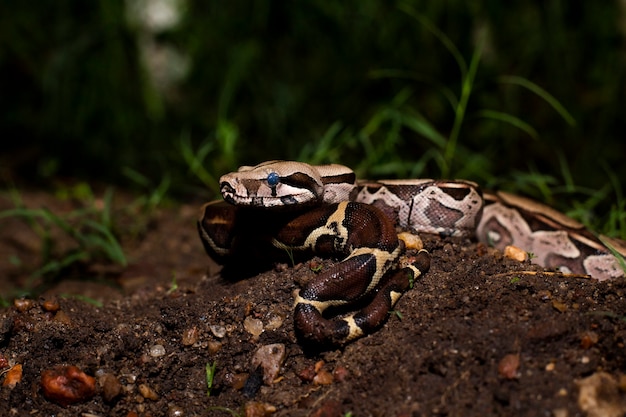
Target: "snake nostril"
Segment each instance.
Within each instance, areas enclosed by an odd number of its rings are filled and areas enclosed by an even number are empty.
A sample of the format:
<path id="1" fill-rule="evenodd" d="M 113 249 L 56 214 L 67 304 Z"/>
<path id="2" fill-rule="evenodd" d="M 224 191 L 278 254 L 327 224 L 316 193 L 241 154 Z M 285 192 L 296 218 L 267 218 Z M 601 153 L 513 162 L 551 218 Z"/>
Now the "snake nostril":
<path id="1" fill-rule="evenodd" d="M 230 194 L 235 192 L 235 189 L 227 182 L 222 182 L 220 185 L 220 192 L 223 194 Z"/>

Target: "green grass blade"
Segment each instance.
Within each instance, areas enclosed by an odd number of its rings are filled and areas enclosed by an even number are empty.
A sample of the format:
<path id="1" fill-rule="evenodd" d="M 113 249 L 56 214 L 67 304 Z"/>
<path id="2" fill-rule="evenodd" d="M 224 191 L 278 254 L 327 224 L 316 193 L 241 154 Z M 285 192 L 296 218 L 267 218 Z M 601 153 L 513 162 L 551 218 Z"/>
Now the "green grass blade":
<path id="1" fill-rule="evenodd" d="M 325 132 L 317 142 L 307 142 L 301 150 L 297 159 L 301 161 L 308 161 L 308 163 L 315 165 L 326 162 L 332 161 L 339 158 L 336 151 L 341 142 L 340 135 L 343 129 L 343 124 L 339 121 L 335 121 Z"/>
<path id="2" fill-rule="evenodd" d="M 235 167 L 238 158 L 236 151 L 236 145 L 239 139 L 239 130 L 237 125 L 225 119 L 218 120 L 216 135 L 217 142 L 219 146 L 219 152 L 221 156 L 225 161 L 226 165 L 230 167 Z"/>
<path id="3" fill-rule="evenodd" d="M 560 114 L 563 119 L 571 126 L 576 126 L 576 121 L 574 118 L 557 99 L 541 87 L 525 78 L 517 76 L 502 76 L 498 78 L 498 82 L 509 84 L 517 85 L 525 88 L 534 93 L 545 101 Z"/>
<path id="4" fill-rule="evenodd" d="M 144 175 L 130 167 L 122 167 L 122 173 L 125 177 L 129 179 L 134 183 L 138 185 L 146 188 L 150 186 L 151 184 L 150 180 Z"/>
<path id="5" fill-rule="evenodd" d="M 34 278 L 41 277 L 48 274 L 56 274 L 73 264 L 78 262 L 85 261 L 89 259 L 89 254 L 84 251 L 79 251 L 74 253 L 69 254 L 58 260 L 51 260 L 46 263 L 40 268 L 30 275 Z M 32 286 L 32 282 L 29 282 L 29 286 Z"/>
<path id="6" fill-rule="evenodd" d="M 477 112 L 477 116 L 481 117 L 499 121 L 509 124 L 523 131 L 533 138 L 533 139 L 538 140 L 539 136 L 536 130 L 529 124 L 517 117 L 513 115 L 506 113 L 494 110 L 484 109 Z"/>
<path id="7" fill-rule="evenodd" d="M 207 157 L 213 150 L 213 142 L 207 141 L 197 149 L 193 149 L 188 135 L 182 135 L 179 144 L 181 154 L 191 173 L 192 173 L 217 196 L 220 192 L 217 178 L 208 171 L 204 166 L 205 161 Z"/>
<path id="8" fill-rule="evenodd" d="M 453 127 L 444 150 L 444 165 L 442 173 L 442 178 L 448 178 L 452 170 L 452 162 L 456 151 L 457 143 L 461 128 L 464 120 L 468 102 L 473 88 L 473 84 L 481 57 L 483 45 L 482 39 L 474 51 L 467 74 L 463 79 L 461 97 L 455 113 L 455 117 Z"/>
<path id="9" fill-rule="evenodd" d="M 170 175 L 166 174 L 162 179 L 158 186 L 154 190 L 149 196 L 148 201 L 148 207 L 153 208 L 158 207 L 165 198 L 170 187 L 171 183 L 171 179 Z"/>
<path id="10" fill-rule="evenodd" d="M 123 266 L 128 265 L 122 248 L 117 239 L 109 229 L 103 225 L 92 220 L 86 219 L 85 222 L 85 226 L 89 227 L 99 233 L 85 233 L 80 235 L 80 242 L 88 247 L 92 245 L 104 251 L 107 256 L 107 258 Z"/>
<path id="11" fill-rule="evenodd" d="M 626 276 L 626 260 L 622 254 L 611 244 L 608 239 L 601 235 L 598 236 L 598 237 L 604 245 L 608 248 L 611 253 L 616 259 L 620 267 Z"/>
<path id="12" fill-rule="evenodd" d="M 41 216 L 41 209 L 34 209 L 18 208 L 10 209 L 4 210 L 0 212 L 0 219 L 11 217 L 22 217 L 26 218 L 31 219 L 35 217 Z"/>
<path id="13" fill-rule="evenodd" d="M 102 308 L 104 304 L 100 301 L 91 297 L 90 297 L 80 294 L 61 293 L 59 296 L 64 299 L 73 299 L 90 304 L 98 308 Z"/>
<path id="14" fill-rule="evenodd" d="M 416 111 L 411 114 L 404 113 L 398 114 L 398 116 L 403 125 L 427 139 L 441 149 L 445 148 L 447 140 L 421 113 Z"/>
<path id="15" fill-rule="evenodd" d="M 107 188 L 103 197 L 103 207 L 101 211 L 101 223 L 106 227 L 110 229 L 112 226 L 112 210 L 113 188 Z"/>
<path id="16" fill-rule="evenodd" d="M 393 69 L 387 69 L 383 68 L 381 69 L 373 70 L 368 73 L 369 77 L 374 79 L 381 78 L 385 78 L 406 79 L 420 82 L 436 88 L 440 93 L 449 103 L 454 111 L 458 105 L 458 99 L 452 90 L 431 77 L 427 76 L 407 70 Z"/>
<path id="17" fill-rule="evenodd" d="M 431 22 L 425 15 L 418 12 L 410 5 L 406 3 L 399 4 L 399 9 L 414 18 L 439 40 L 455 59 L 460 69 L 462 77 L 465 78 L 465 74 L 467 73 L 467 65 L 462 55 L 450 38 Z"/>

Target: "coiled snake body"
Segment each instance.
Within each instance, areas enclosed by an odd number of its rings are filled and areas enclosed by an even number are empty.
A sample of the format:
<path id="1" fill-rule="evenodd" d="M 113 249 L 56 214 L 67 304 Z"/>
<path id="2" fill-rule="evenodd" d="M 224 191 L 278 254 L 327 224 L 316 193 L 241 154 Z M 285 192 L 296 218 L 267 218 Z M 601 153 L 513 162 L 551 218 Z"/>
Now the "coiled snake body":
<path id="1" fill-rule="evenodd" d="M 419 247 L 415 248 L 411 234 L 397 234 L 396 226 L 412 232 L 434 233 L 445 236 L 475 236 L 481 241 L 501 249 L 508 245 L 514 245 L 535 255 L 534 261 L 544 266 L 603 280 L 625 276 L 616 259 L 602 242 L 581 225 L 563 214 L 531 200 L 505 193 L 482 193 L 476 184 L 468 181 L 416 180 L 356 181 L 353 171 L 342 165 L 313 166 L 295 161 L 269 161 L 253 167 L 242 167 L 236 172 L 224 175 L 219 182 L 224 201 L 207 203 L 203 206 L 198 225 L 199 234 L 208 254 L 219 262 L 227 262 L 233 253 L 255 251 L 264 245 L 282 251 L 310 252 L 322 256 L 344 257 L 343 261 L 317 275 L 295 295 L 295 330 L 302 340 L 320 344 L 341 344 L 371 332 L 381 325 L 401 295 L 411 287 L 413 281 L 429 269 L 430 255 Z M 341 317 L 327 317 L 323 314 L 329 307 L 360 308 L 357 312 Z M 621 241 L 611 240 L 612 247 L 626 255 L 626 246 Z M 413 257 L 403 256 L 406 245 L 418 250 Z"/>

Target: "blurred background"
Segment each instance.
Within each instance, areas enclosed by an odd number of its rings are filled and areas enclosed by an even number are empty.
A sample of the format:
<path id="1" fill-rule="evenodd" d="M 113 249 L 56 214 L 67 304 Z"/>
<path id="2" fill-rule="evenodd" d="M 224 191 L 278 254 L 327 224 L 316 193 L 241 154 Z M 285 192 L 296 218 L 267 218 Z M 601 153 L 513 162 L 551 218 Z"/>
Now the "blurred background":
<path id="1" fill-rule="evenodd" d="M 600 229 L 618 229 L 626 222 L 624 190 L 626 147 L 624 101 L 626 97 L 626 0 L 596 2 L 551 0 L 535 1 L 391 1 L 369 0 L 284 2 L 268 0 L 223 2 L 199 0 L 41 0 L 35 3 L 0 1 L 0 133 L 2 137 L 0 179 L 5 187 L 48 186 L 63 178 L 128 187 L 165 187 L 170 196 L 186 200 L 215 198 L 218 176 L 243 164 L 253 164 L 269 159 L 297 159 L 314 163 L 339 162 L 355 168 L 361 177 L 443 177 L 472 179 L 487 187 L 521 192 L 553 205 Z"/>

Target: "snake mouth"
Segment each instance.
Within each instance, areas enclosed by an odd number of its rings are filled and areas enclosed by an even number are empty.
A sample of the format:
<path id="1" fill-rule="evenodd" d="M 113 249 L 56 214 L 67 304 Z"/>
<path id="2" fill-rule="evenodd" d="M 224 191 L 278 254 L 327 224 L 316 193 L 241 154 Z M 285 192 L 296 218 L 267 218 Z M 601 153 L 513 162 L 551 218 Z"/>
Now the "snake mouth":
<path id="1" fill-rule="evenodd" d="M 220 185 L 220 191 L 225 201 L 232 204 L 240 204 L 242 200 L 242 197 L 237 195 L 235 188 L 227 182 L 222 182 Z"/>
<path id="2" fill-rule="evenodd" d="M 278 195 L 261 195 L 254 190 L 251 192 L 249 184 L 245 189 L 248 193 L 242 194 L 238 184 L 233 184 L 224 180 L 220 185 L 220 192 L 224 200 L 231 204 L 260 210 L 287 211 L 298 211 L 318 204 L 320 199 L 311 199 L 311 193 L 302 191 L 298 194 Z"/>
<path id="3" fill-rule="evenodd" d="M 220 191 L 223 193 L 235 194 L 235 190 L 230 183 L 226 182 L 222 182 L 220 185 Z"/>

